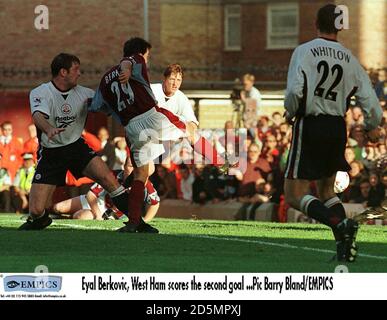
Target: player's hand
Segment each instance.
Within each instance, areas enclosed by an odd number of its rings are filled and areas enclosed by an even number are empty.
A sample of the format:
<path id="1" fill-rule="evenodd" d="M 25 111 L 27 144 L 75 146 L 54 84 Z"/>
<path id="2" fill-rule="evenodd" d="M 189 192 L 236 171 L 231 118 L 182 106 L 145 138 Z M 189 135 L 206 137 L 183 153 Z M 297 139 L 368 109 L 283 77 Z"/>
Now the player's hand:
<path id="1" fill-rule="evenodd" d="M 85 104 L 88 109 L 91 105 L 93 100 L 92 98 L 88 98 L 85 103 Z"/>
<path id="2" fill-rule="evenodd" d="M 46 133 L 49 140 L 51 140 L 55 135 L 59 134 L 64 131 L 65 131 L 65 128 L 56 128 L 52 127 L 46 132 L 48 133 Z"/>
<path id="3" fill-rule="evenodd" d="M 290 115 L 288 111 L 286 110 L 283 115 L 283 118 L 284 116 L 286 122 L 291 125 L 293 125 L 294 122 L 292 117 Z"/>
<path id="4" fill-rule="evenodd" d="M 370 142 L 374 143 L 378 142 L 379 139 L 381 135 L 381 129 L 378 127 L 366 133 L 367 137 Z"/>
<path id="5" fill-rule="evenodd" d="M 129 70 L 123 70 L 119 75 L 119 80 L 121 84 L 124 84 L 128 82 L 131 74 L 131 71 Z"/>

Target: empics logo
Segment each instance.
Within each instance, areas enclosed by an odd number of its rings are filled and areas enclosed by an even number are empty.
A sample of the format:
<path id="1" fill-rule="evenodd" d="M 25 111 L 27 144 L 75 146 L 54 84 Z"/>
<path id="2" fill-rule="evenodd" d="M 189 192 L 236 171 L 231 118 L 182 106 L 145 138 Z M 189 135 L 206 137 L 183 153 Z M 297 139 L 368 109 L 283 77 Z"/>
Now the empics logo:
<path id="1" fill-rule="evenodd" d="M 6 284 L 7 287 L 11 289 L 15 288 L 21 285 L 20 284 L 20 283 L 16 281 L 12 280 L 13 281 L 8 281 Z"/>
<path id="2" fill-rule="evenodd" d="M 8 276 L 4 278 L 4 291 L 7 292 L 14 291 L 37 292 L 58 292 L 61 290 L 62 278 L 58 276 Z"/>

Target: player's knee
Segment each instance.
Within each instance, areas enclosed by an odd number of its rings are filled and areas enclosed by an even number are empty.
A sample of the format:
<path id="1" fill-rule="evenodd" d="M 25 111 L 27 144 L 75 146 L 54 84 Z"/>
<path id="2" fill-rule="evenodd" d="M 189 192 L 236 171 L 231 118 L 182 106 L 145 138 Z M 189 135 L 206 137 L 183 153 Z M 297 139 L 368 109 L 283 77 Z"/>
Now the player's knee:
<path id="1" fill-rule="evenodd" d="M 54 213 L 61 213 L 61 210 L 60 205 L 61 204 L 57 203 L 52 206 L 52 211 L 53 209 Z"/>

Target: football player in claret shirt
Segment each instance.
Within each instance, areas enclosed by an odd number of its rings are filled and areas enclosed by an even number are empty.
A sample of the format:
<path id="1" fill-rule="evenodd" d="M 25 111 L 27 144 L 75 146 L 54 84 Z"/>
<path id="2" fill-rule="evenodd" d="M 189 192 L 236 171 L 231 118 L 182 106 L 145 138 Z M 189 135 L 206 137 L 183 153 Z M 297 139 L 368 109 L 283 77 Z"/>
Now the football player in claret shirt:
<path id="1" fill-rule="evenodd" d="M 102 111 L 112 115 L 119 120 L 125 129 L 126 138 L 130 147 L 132 160 L 134 167 L 134 179 L 129 196 L 128 210 L 124 213 L 128 215 L 129 221 L 119 232 L 139 232 L 158 233 L 157 229 L 144 222 L 141 217 L 141 210 L 145 184 L 148 178 L 154 171 L 153 160 L 157 158 L 164 153 L 164 148 L 160 141 L 174 141 L 186 135 L 186 123 L 173 113 L 166 109 L 159 107 L 150 86 L 147 69 L 147 62 L 149 58 L 151 46 L 148 42 L 140 38 L 131 38 L 124 44 L 123 53 L 124 57 L 119 64 L 113 67 L 104 74 L 89 109 L 91 111 Z M 212 163 L 219 164 L 224 160 L 214 152 L 212 147 L 208 141 L 204 145 L 199 143 L 193 147 L 202 154 L 207 154 L 207 144 L 212 149 L 210 158 Z"/>

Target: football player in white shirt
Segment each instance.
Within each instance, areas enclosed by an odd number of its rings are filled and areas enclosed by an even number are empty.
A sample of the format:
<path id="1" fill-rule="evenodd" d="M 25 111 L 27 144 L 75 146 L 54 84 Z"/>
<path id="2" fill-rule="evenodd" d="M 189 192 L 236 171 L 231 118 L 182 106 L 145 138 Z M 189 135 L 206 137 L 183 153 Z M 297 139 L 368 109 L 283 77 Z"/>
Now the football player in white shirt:
<path id="1" fill-rule="evenodd" d="M 204 157 L 208 161 L 212 164 L 219 166 L 221 171 L 229 168 L 230 164 L 224 164 L 225 160 L 218 153 L 215 147 L 208 140 L 201 136 L 197 131 L 199 123 L 194 113 L 191 102 L 183 92 L 179 90 L 183 80 L 183 68 L 178 64 L 170 64 L 163 73 L 164 77 L 163 83 L 151 84 L 151 88 L 156 99 L 159 107 L 166 109 L 179 117 L 182 122 L 186 124 L 187 137 L 193 149 Z"/>
<path id="2" fill-rule="evenodd" d="M 183 80 L 183 71 L 180 65 L 176 64 L 171 64 L 164 70 L 164 79 L 162 83 L 151 84 L 151 88 L 154 94 L 159 106 L 172 112 L 180 118 L 187 126 L 187 130 L 192 134 L 198 127 L 199 123 L 194 113 L 191 102 L 183 92 L 179 90 Z"/>
<path id="3" fill-rule="evenodd" d="M 38 162 L 30 193 L 29 217 L 25 223 L 19 227 L 19 230 L 40 230 L 50 225 L 52 221 L 45 209 L 49 202 L 56 187 L 65 184 L 65 177 L 68 169 L 77 177 L 86 176 L 102 185 L 109 193 L 115 205 L 123 211 L 127 210 L 127 194 L 106 165 L 85 142 L 81 136 L 86 121 L 87 111 L 87 101 L 92 98 L 94 94 L 93 90 L 78 85 L 77 81 L 80 76 L 80 61 L 78 57 L 65 53 L 61 53 L 53 59 L 51 66 L 52 80 L 39 86 L 30 92 L 30 104 L 33 121 L 38 130 L 39 149 L 38 154 Z"/>
<path id="4" fill-rule="evenodd" d="M 337 32 L 336 23 L 341 12 L 334 4 L 328 4 L 318 10 L 316 25 L 318 32 L 318 38 L 298 46 L 293 53 L 289 66 L 287 88 L 285 98 L 285 117 L 292 122 L 294 118 L 292 142 L 285 173 L 285 195 L 287 203 L 320 222 L 332 228 L 337 244 L 337 260 L 350 262 L 355 261 L 357 250 L 355 242 L 358 226 L 357 222 L 351 219 L 347 219 L 344 207 L 334 192 L 334 182 L 337 171 L 347 171 L 351 169 L 346 161 L 344 155 L 347 139 L 345 122 L 344 117 L 350 102 L 351 96 L 356 96 L 364 114 L 365 130 L 370 141 L 374 142 L 378 140 L 380 133 L 379 127 L 382 117 L 382 111 L 368 76 L 357 60 L 347 48 L 337 42 Z M 319 199 L 309 194 L 309 187 L 310 181 L 316 181 L 319 195 Z"/>

